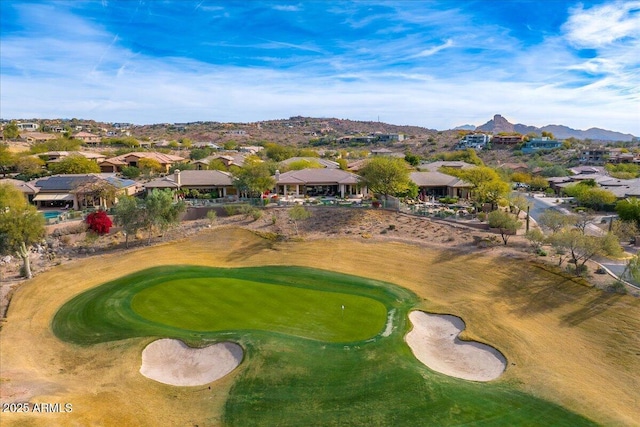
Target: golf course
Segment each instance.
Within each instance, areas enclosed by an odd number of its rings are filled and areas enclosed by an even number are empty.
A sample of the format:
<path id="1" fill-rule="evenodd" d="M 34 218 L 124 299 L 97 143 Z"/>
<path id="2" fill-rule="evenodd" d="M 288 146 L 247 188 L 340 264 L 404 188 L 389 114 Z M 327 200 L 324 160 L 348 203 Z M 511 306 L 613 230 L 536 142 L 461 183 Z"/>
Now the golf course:
<path id="1" fill-rule="evenodd" d="M 275 241 L 241 228 L 210 229 L 188 239 L 68 262 L 42 273 L 20 287 L 14 296 L 0 335 L 0 380 L 2 403 L 20 402 L 72 404 L 72 412 L 29 413 L 3 412 L 2 425 L 69 425 L 330 426 L 334 425 L 419 426 L 540 426 L 639 425 L 640 301 L 630 296 L 606 293 L 546 265 L 484 253 L 455 252 L 398 242 L 373 242 L 351 238 Z M 405 337 L 416 327 L 409 319 L 412 312 L 443 314 L 459 320 L 460 340 L 496 349 L 506 359 L 506 370 L 491 382 L 470 381 L 439 373 L 419 361 Z M 232 343 L 236 364 L 217 380 L 196 386 L 175 386 L 142 375 L 142 353 L 153 343 L 166 339 L 184 343 L 174 351 L 205 350 L 221 343 Z"/>

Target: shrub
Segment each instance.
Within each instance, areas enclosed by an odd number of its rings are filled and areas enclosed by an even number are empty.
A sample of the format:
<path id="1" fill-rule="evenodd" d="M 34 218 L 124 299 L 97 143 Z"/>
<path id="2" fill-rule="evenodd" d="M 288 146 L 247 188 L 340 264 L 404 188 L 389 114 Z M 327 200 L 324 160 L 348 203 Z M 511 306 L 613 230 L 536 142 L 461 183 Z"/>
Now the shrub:
<path id="1" fill-rule="evenodd" d="M 207 218 L 211 224 L 212 224 L 216 223 L 217 219 L 217 214 L 215 210 L 209 210 L 206 215 Z"/>
<path id="2" fill-rule="evenodd" d="M 254 221 L 256 221 L 261 218 L 263 214 L 262 210 L 255 208 L 253 208 L 250 214 Z"/>
<path id="3" fill-rule="evenodd" d="M 100 211 L 93 212 L 86 216 L 85 222 L 88 226 L 89 230 L 99 235 L 103 235 L 108 233 L 113 224 L 111 220 L 105 211 L 100 210 Z"/>
<path id="4" fill-rule="evenodd" d="M 388 227 L 388 230 L 395 230 L 396 226 L 394 224 L 390 224 Z"/>
<path id="5" fill-rule="evenodd" d="M 478 220 L 480 220 L 481 222 L 485 222 L 487 218 L 487 214 L 484 212 L 480 212 L 477 214 Z"/>

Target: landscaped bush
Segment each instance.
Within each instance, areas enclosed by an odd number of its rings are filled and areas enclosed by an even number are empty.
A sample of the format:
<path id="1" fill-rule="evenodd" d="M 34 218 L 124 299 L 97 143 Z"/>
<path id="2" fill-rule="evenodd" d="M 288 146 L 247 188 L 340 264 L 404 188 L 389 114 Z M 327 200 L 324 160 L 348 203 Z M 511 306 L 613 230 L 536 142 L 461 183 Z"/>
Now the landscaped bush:
<path id="1" fill-rule="evenodd" d="M 454 204 L 458 202 L 458 198 L 456 197 L 451 197 L 447 196 L 445 197 L 439 198 L 439 202 L 445 204 Z"/>
<path id="2" fill-rule="evenodd" d="M 89 230 L 99 235 L 103 235 L 108 233 L 113 224 L 111 220 L 105 211 L 100 210 L 100 211 L 93 212 L 88 215 L 85 220 Z"/>

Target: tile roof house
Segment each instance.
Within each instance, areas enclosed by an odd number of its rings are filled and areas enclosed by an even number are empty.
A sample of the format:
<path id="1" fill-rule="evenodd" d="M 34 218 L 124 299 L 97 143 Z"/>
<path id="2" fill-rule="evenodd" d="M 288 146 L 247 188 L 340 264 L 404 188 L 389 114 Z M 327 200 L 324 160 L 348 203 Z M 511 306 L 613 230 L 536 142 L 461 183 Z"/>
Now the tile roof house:
<path id="1" fill-rule="evenodd" d="M 420 191 L 420 199 L 424 200 L 429 197 L 440 197 L 445 196 L 463 198 L 468 198 L 472 185 L 454 176 L 435 171 L 430 172 L 414 172 L 410 173 L 410 178 L 418 187 Z"/>
<path id="2" fill-rule="evenodd" d="M 438 170 L 443 167 L 459 169 L 466 169 L 475 167 L 477 166 L 463 161 L 434 161 L 436 162 L 424 163 L 420 163 L 418 167 L 421 170 L 425 170 L 433 172 L 439 171 Z"/>
<path id="3" fill-rule="evenodd" d="M 73 135 L 74 138 L 82 141 L 87 144 L 97 144 L 101 142 L 101 137 L 88 132 L 79 132 Z"/>
<path id="4" fill-rule="evenodd" d="M 36 156 L 43 158 L 46 163 L 54 163 L 58 162 L 64 158 L 69 156 L 78 155 L 82 156 L 88 159 L 99 163 L 106 159 L 106 156 L 98 153 L 89 152 L 73 151 L 50 151 L 46 152 L 40 153 Z"/>
<path id="5" fill-rule="evenodd" d="M 137 182 L 131 180 L 119 178 L 112 174 L 66 174 L 62 175 L 55 175 L 33 181 L 32 185 L 38 188 L 37 194 L 33 199 L 37 207 L 43 208 L 52 207 L 68 207 L 76 210 L 100 206 L 109 207 L 116 203 L 118 195 L 131 195 L 137 191 Z M 101 195 L 99 190 L 107 184 L 115 187 L 115 195 L 108 199 Z"/>
<path id="6" fill-rule="evenodd" d="M 173 164 L 185 161 L 185 158 L 169 154 L 154 152 L 133 152 L 106 159 L 100 163 L 101 172 L 110 173 L 120 172 L 123 167 L 130 166 L 138 167 L 138 162 L 142 159 L 149 159 L 156 160 L 163 168 L 167 173 Z"/>
<path id="7" fill-rule="evenodd" d="M 351 196 L 361 196 L 367 194 L 367 188 L 361 182 L 361 177 L 352 173 L 338 169 L 322 168 L 324 169 L 308 169 L 296 170 L 283 173 L 277 171 L 274 177 L 276 181 L 276 193 L 280 195 L 311 196 L 338 196 L 342 197 Z"/>
<path id="8" fill-rule="evenodd" d="M 224 165 L 227 169 L 232 166 L 243 167 L 247 155 L 240 153 L 227 153 L 223 154 L 218 154 L 214 155 L 201 159 L 190 162 L 195 165 L 197 170 L 202 170 L 207 169 L 210 163 L 211 162 L 219 159 Z"/>
<path id="9" fill-rule="evenodd" d="M 237 192 L 233 184 L 234 180 L 233 176 L 228 172 L 216 170 L 175 170 L 174 173 L 151 181 L 144 185 L 145 190 L 158 189 L 185 190 L 197 190 L 201 193 L 210 193 L 214 197 L 220 197 L 235 196 Z"/>
<path id="10" fill-rule="evenodd" d="M 21 132 L 19 135 L 20 139 L 32 143 L 44 142 L 58 138 L 58 136 L 53 134 L 38 132 Z"/>

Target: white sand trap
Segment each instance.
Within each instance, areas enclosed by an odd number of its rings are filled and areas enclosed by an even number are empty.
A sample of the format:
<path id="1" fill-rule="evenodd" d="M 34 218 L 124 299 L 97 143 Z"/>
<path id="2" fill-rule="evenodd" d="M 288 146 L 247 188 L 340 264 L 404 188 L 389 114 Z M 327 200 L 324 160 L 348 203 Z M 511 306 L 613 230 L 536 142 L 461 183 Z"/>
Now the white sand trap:
<path id="1" fill-rule="evenodd" d="M 235 369 L 243 359 L 243 348 L 237 344 L 229 342 L 218 343 L 201 349 L 191 348 L 181 341 L 172 339 L 160 339 L 149 344 L 142 352 L 142 364 L 140 370 L 141 374 L 150 379 L 166 384 L 177 386 L 201 386 L 223 377 Z"/>
<path id="2" fill-rule="evenodd" d="M 499 351 L 492 347 L 478 342 L 470 341 L 461 341 L 458 337 L 459 333 L 465 329 L 464 321 L 456 316 L 430 314 L 419 311 L 414 311 L 409 314 L 409 318 L 413 325 L 413 329 L 406 335 L 405 340 L 418 360 L 433 370 L 447 375 L 468 380 L 479 381 L 488 381 L 498 378 L 504 371 L 506 367 L 506 359 Z"/>

